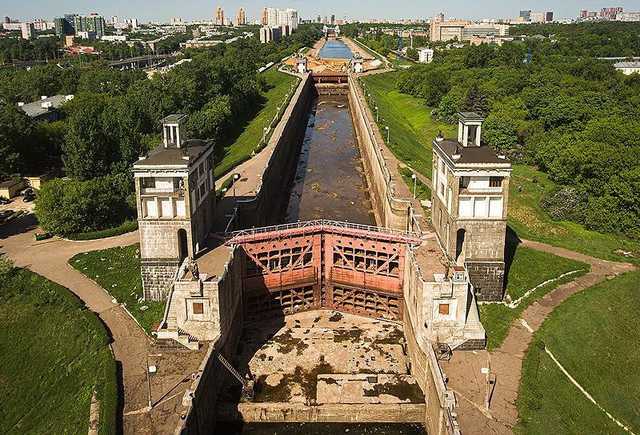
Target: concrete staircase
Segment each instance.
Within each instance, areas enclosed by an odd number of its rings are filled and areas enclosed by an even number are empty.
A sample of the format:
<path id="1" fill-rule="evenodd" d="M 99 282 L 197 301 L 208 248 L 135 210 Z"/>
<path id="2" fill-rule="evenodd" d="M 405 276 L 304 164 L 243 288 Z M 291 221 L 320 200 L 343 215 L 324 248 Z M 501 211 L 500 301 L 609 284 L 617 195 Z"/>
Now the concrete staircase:
<path id="1" fill-rule="evenodd" d="M 158 341 L 163 341 L 172 340 L 178 343 L 186 348 L 190 350 L 199 350 L 200 344 L 198 340 L 194 337 L 185 331 L 181 329 L 176 327 L 177 328 L 162 328 L 157 331 L 157 337 Z"/>
<path id="2" fill-rule="evenodd" d="M 175 282 L 183 276 L 185 272 L 187 263 L 189 259 L 187 258 L 180 267 L 173 282 L 170 287 L 166 304 L 164 316 L 162 321 L 156 332 L 157 341 L 164 341 L 165 347 L 171 347 L 166 342 L 172 340 L 191 350 L 198 350 L 200 346 L 198 340 L 193 336 L 179 327 L 176 314 L 176 305 L 174 299 L 174 295 Z"/>

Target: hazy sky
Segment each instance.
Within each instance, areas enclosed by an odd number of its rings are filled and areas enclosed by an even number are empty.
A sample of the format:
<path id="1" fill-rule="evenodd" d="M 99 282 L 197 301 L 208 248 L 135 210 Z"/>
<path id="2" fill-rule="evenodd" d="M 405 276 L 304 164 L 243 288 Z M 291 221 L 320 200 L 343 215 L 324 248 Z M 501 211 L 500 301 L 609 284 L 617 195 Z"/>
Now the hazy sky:
<path id="1" fill-rule="evenodd" d="M 241 5 L 247 10 L 247 16 L 252 19 L 258 16 L 260 9 L 266 6 L 296 8 L 302 18 L 307 18 L 335 14 L 337 18 L 428 18 L 441 11 L 448 16 L 467 18 L 516 17 L 520 9 L 545 10 L 553 10 L 557 18 L 576 17 L 580 9 L 598 10 L 603 7 L 612 6 L 621 6 L 628 10 L 640 10 L 640 0 L 618 0 L 612 1 L 582 0 L 385 0 L 188 0 L 0 0 L 0 15 L 27 20 L 40 17 L 49 19 L 67 13 L 83 13 L 96 12 L 108 17 L 115 15 L 122 17 L 136 17 L 142 21 L 157 20 L 166 20 L 172 17 L 180 17 L 184 19 L 211 18 L 217 6 L 223 6 L 226 16 L 233 17 Z"/>

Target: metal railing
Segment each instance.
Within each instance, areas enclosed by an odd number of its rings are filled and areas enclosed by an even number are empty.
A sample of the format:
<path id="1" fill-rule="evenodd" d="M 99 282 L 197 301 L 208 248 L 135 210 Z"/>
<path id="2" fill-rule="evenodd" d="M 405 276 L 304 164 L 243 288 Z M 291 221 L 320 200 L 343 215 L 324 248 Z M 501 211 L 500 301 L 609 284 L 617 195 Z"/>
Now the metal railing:
<path id="1" fill-rule="evenodd" d="M 239 230 L 227 233 L 226 237 L 229 240 L 240 237 L 250 236 L 273 232 L 298 229 L 303 229 L 308 228 L 313 230 L 340 229 L 363 231 L 398 236 L 412 239 L 418 237 L 413 232 L 382 227 L 339 221 L 323 219 L 318 220 L 302 221 L 291 223 L 247 229 Z"/>

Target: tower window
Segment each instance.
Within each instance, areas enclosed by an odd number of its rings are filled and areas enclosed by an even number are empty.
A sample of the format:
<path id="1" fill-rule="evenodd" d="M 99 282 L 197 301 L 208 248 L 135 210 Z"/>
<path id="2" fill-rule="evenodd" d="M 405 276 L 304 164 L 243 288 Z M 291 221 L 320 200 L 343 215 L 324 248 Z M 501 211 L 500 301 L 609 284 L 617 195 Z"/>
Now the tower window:
<path id="1" fill-rule="evenodd" d="M 464 176 L 459 178 L 459 186 L 462 190 L 463 187 L 464 189 L 468 188 L 470 180 L 470 177 L 466 177 Z"/>
<path id="2" fill-rule="evenodd" d="M 439 304 L 438 310 L 439 314 L 444 316 L 448 316 L 450 312 L 450 305 L 448 304 L 441 304 L 443 303 Z"/>
<path id="3" fill-rule="evenodd" d="M 497 188 L 502 187 L 502 185 L 503 177 L 490 177 L 489 184 L 489 186 L 493 188 Z"/>
<path id="4" fill-rule="evenodd" d="M 194 302 L 192 306 L 194 315 L 200 315 L 204 314 L 204 304 L 200 302 Z"/>

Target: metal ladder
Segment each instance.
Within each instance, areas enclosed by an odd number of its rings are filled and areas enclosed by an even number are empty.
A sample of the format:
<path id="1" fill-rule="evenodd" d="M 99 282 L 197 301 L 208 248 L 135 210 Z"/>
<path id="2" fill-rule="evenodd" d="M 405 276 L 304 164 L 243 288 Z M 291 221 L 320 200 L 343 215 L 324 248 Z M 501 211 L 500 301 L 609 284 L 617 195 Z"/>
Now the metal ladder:
<path id="1" fill-rule="evenodd" d="M 252 400 L 254 396 L 254 381 L 243 378 L 240 374 L 224 357 L 221 353 L 218 353 L 218 359 L 221 363 L 231 374 L 242 386 L 242 396 L 248 400 Z"/>

